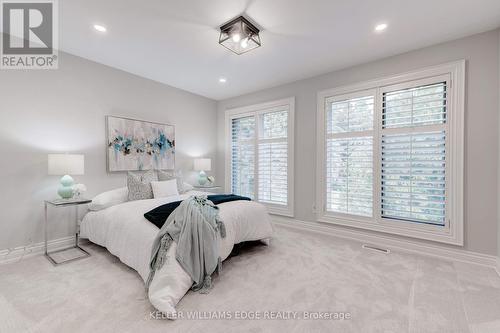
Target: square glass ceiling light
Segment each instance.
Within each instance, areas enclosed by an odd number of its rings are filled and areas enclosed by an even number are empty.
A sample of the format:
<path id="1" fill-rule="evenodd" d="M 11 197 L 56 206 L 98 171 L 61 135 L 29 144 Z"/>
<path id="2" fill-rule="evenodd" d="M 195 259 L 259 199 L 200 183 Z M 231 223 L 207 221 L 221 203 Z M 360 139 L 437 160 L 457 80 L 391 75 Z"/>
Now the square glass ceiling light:
<path id="1" fill-rule="evenodd" d="M 236 54 L 240 55 L 261 46 L 261 41 L 259 35 L 259 29 L 254 25 L 242 16 L 236 18 L 225 24 L 220 27 L 220 32 L 219 43 Z"/>

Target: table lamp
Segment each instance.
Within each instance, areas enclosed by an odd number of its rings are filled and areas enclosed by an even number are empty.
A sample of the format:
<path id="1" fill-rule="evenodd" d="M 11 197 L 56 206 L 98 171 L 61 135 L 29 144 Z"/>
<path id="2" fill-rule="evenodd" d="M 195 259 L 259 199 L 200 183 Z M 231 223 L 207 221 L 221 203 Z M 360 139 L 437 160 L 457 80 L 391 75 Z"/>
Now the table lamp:
<path id="1" fill-rule="evenodd" d="M 208 180 L 205 171 L 210 171 L 211 169 L 211 159 L 207 158 L 197 158 L 199 159 L 194 159 L 194 170 L 196 171 L 200 171 L 198 181 L 199 185 L 203 186 L 206 184 Z"/>
<path id="2" fill-rule="evenodd" d="M 61 185 L 58 189 L 58 193 L 61 198 L 66 199 L 71 199 L 73 196 L 73 190 L 74 180 L 70 175 L 84 175 L 84 155 L 70 154 L 48 154 L 48 175 L 63 175 L 60 181 Z"/>

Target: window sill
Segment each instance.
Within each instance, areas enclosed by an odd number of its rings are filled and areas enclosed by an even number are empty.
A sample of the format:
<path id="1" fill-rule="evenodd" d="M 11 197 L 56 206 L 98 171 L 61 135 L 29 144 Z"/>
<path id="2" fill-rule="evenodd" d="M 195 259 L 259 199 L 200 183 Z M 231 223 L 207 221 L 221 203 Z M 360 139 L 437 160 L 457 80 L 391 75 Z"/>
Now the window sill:
<path id="1" fill-rule="evenodd" d="M 317 221 L 362 229 L 380 232 L 419 239 L 454 245 L 462 246 L 464 245 L 463 234 L 456 230 L 443 227 L 441 231 L 440 227 L 416 224 L 410 224 L 403 226 L 399 225 L 395 225 L 390 220 L 386 221 L 376 221 L 373 219 L 358 219 L 352 215 L 352 217 L 336 216 L 328 214 L 319 214 L 317 217 Z"/>
<path id="2" fill-rule="evenodd" d="M 289 217 L 294 217 L 294 214 L 293 207 L 287 206 L 279 206 L 262 202 L 256 201 L 267 207 L 269 214 L 282 216 Z"/>

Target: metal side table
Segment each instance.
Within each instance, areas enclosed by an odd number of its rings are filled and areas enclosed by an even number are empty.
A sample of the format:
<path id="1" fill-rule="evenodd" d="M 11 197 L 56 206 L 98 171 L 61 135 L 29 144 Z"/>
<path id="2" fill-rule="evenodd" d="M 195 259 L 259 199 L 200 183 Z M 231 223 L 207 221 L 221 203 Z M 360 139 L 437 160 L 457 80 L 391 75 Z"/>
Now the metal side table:
<path id="1" fill-rule="evenodd" d="M 92 202 L 92 200 L 80 198 L 78 199 L 65 199 L 45 200 L 45 223 L 44 227 L 45 239 L 45 255 L 50 262 L 55 266 L 90 256 L 88 252 L 79 246 L 79 234 L 78 211 L 78 206 Z M 48 252 L 48 206 L 52 206 L 57 208 L 62 207 L 74 206 L 76 215 L 75 220 L 76 227 L 75 238 L 75 245 L 68 248 L 58 250 L 52 252 Z M 69 258 L 64 256 L 65 252 L 69 253 L 72 252 L 78 252 L 78 256 L 70 256 Z M 57 256 L 62 258 L 58 259 L 56 258 Z"/>

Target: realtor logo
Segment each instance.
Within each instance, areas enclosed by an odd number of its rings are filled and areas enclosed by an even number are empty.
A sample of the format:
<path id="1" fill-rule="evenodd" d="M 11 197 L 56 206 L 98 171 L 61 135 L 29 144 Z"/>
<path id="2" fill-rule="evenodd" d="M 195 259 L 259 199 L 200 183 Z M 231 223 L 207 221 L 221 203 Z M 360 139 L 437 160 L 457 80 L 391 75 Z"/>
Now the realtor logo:
<path id="1" fill-rule="evenodd" d="M 28 2 L 17 0 L 1 0 L 1 6 L 2 32 L 3 30 L 0 69 L 57 69 L 58 62 L 57 49 L 58 44 L 56 0 L 36 0 Z"/>

